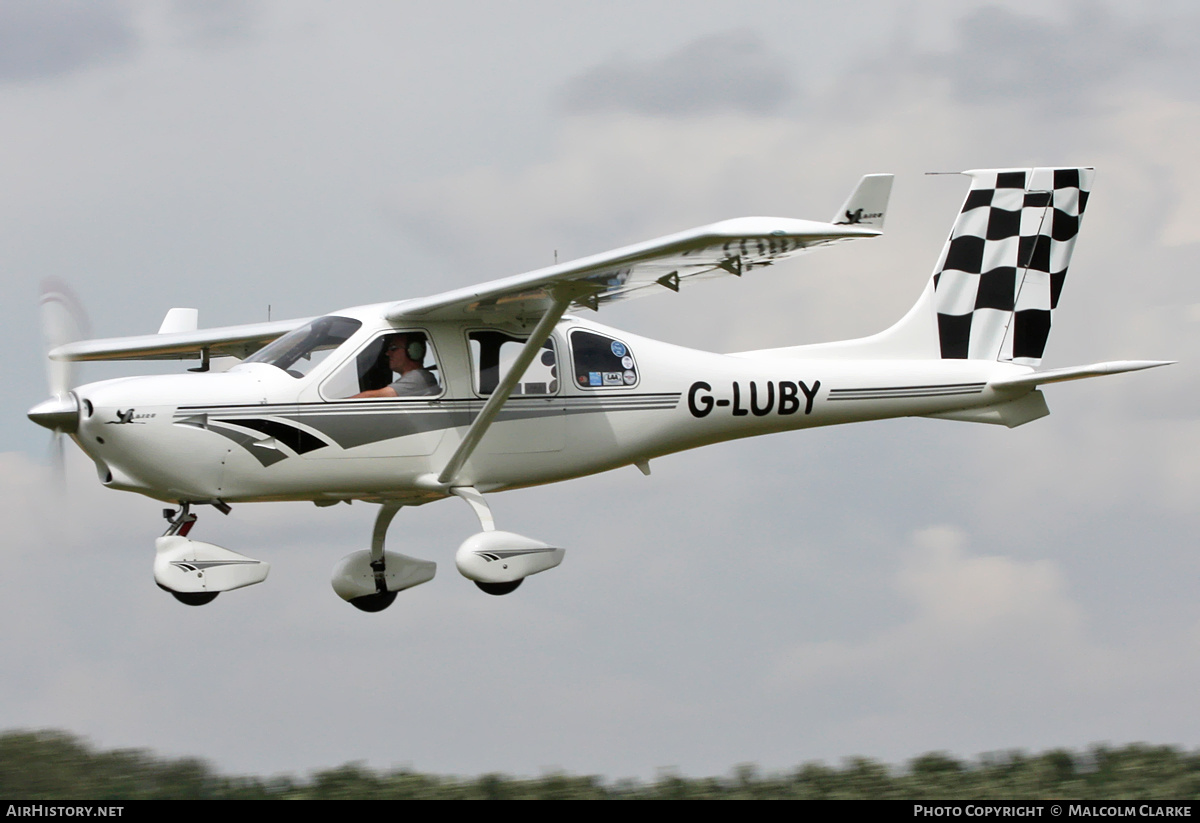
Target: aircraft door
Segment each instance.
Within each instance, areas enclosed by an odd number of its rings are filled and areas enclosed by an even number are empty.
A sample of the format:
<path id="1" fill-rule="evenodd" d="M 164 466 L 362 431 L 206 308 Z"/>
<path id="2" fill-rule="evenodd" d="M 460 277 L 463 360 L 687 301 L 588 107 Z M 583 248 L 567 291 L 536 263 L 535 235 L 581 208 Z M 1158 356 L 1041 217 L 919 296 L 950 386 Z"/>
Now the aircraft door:
<path id="1" fill-rule="evenodd" d="M 469 419 L 466 411 L 457 416 L 443 399 L 445 393 L 436 352 L 427 331 L 415 330 L 390 330 L 375 337 L 362 346 L 323 381 L 319 389 L 322 402 L 302 405 L 301 412 L 305 417 L 302 422 L 335 443 L 336 447 L 318 449 L 304 454 L 311 459 L 427 456 L 437 450 L 447 428 L 456 424 L 457 418 Z"/>
<path id="2" fill-rule="evenodd" d="M 518 382 L 499 415 L 479 445 L 479 451 L 484 454 L 515 454 L 559 451 L 564 448 L 566 432 L 564 403 L 560 397 L 560 366 L 558 361 L 561 345 L 552 334 Z M 525 339 L 496 329 L 477 329 L 467 333 L 471 359 L 471 367 L 474 393 L 485 401 L 490 396 L 509 370 L 525 343 Z"/>

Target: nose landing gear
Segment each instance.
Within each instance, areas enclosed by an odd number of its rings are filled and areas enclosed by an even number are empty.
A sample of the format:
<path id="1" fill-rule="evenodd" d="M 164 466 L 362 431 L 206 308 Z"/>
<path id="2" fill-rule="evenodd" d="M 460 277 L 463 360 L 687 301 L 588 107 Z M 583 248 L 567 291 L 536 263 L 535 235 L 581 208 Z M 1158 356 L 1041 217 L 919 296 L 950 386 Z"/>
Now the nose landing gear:
<path id="1" fill-rule="evenodd" d="M 179 511 L 164 509 L 164 517 L 170 522 L 167 531 L 156 540 L 156 557 L 154 563 L 154 575 L 157 585 L 186 605 L 199 606 L 212 602 L 220 592 L 240 588 L 262 582 L 269 574 L 269 564 L 212 544 L 191 540 L 188 536 L 198 517 L 190 512 L 190 503 L 183 502 Z M 214 501 L 219 510 L 228 513 L 228 506 L 221 501 Z"/>

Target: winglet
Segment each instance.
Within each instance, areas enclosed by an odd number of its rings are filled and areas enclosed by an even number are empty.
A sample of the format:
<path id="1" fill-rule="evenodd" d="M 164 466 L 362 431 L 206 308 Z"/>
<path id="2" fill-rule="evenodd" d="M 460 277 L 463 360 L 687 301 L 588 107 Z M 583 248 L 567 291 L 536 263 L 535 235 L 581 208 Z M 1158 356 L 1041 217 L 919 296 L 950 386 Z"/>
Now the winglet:
<path id="1" fill-rule="evenodd" d="M 882 230 L 893 181 L 893 174 L 872 174 L 863 176 L 853 192 L 829 222 L 836 225 L 852 224 Z"/>

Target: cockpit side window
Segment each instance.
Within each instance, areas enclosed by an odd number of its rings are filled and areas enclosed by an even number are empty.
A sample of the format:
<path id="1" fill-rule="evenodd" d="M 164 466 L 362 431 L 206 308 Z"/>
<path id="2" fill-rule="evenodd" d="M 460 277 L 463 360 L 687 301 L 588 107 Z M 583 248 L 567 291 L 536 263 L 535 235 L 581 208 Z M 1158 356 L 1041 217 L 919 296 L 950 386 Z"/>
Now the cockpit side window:
<path id="1" fill-rule="evenodd" d="M 353 335 L 361 326 L 361 322 L 355 319 L 337 316 L 326 316 L 317 319 L 284 335 L 244 360 L 245 363 L 265 363 L 278 367 L 297 379 L 307 374 L 330 353 Z"/>
<path id="2" fill-rule="evenodd" d="M 497 330 L 479 330 L 468 333 L 468 339 L 472 358 L 474 387 L 477 394 L 487 396 L 493 393 L 525 345 L 525 340 Z M 546 341 L 513 390 L 513 395 L 540 396 L 557 394 L 558 388 L 558 372 L 555 348 L 552 337 Z"/>
<path id="3" fill-rule="evenodd" d="M 581 388 L 602 388 L 631 387 L 638 382 L 637 367 L 631 351 L 623 342 L 607 336 L 588 331 L 576 329 L 571 332 L 570 339 L 573 355 L 574 374 L 576 385 Z"/>
<path id="4" fill-rule="evenodd" d="M 379 399 L 436 396 L 443 393 L 436 356 L 424 331 L 391 331 L 374 339 L 341 367 L 321 385 L 322 395 L 328 399 L 356 399 L 363 395 Z M 377 395 L 383 389 L 391 390 Z"/>

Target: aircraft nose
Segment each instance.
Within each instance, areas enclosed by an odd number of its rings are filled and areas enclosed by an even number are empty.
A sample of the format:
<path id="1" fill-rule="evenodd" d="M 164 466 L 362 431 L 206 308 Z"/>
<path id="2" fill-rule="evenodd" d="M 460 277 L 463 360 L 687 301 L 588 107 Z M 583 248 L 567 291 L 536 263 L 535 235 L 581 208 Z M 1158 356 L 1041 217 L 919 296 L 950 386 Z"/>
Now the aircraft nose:
<path id="1" fill-rule="evenodd" d="M 38 404 L 29 410 L 27 414 L 30 420 L 50 430 L 68 433 L 73 433 L 78 429 L 80 408 L 78 399 L 73 392 L 68 394 L 50 398 Z"/>

